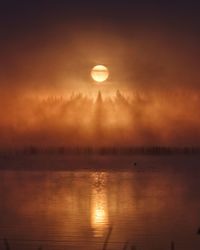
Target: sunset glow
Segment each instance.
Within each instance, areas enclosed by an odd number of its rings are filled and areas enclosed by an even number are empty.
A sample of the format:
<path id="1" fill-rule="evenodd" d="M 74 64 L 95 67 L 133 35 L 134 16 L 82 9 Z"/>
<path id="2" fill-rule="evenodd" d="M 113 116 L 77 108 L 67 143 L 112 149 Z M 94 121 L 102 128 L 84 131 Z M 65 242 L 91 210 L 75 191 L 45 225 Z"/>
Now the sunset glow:
<path id="1" fill-rule="evenodd" d="M 103 172 L 98 172 L 100 173 L 93 173 L 92 176 L 92 180 L 93 184 L 92 191 L 91 211 L 91 224 L 94 231 L 94 235 L 95 237 L 99 237 L 103 236 L 105 230 L 108 224 L 108 210 L 107 193 L 106 186 L 107 178 L 107 174 Z"/>
<path id="2" fill-rule="evenodd" d="M 98 66 L 94 66 L 91 72 L 91 76 L 93 79 L 95 81 L 99 83 L 105 82 L 108 78 L 109 77 L 109 73 L 108 68 L 102 65 L 96 65 Z"/>
<path id="3" fill-rule="evenodd" d="M 153 20 L 160 17 L 153 13 L 157 8 L 146 8 L 153 17 L 139 15 L 140 9 L 138 5 L 132 8 L 114 8 L 115 15 L 106 10 L 108 3 L 100 10 L 107 14 L 102 19 L 97 8 L 93 8 L 92 13 L 83 15 L 66 7 L 68 1 L 64 5 L 72 16 L 64 14 L 65 10 L 59 5 L 57 11 L 62 13 L 54 15 L 54 8 L 48 12 L 45 19 L 41 12 L 36 15 L 35 23 L 26 25 L 28 15 L 22 16 L 23 21 L 6 10 L 2 12 L 8 22 L 5 27 L 3 36 L 9 38 L 2 41 L 1 50 L 1 56 L 2 66 L 0 70 L 0 80 L 1 84 L 0 99 L 1 106 L 0 113 L 0 145 L 7 146 L 39 145 L 66 146 L 114 145 L 119 146 L 126 145 L 198 145 L 200 141 L 200 122 L 199 113 L 200 99 L 199 88 L 200 76 L 198 68 L 198 52 L 199 42 L 191 33 L 193 29 L 186 25 L 179 26 L 187 28 L 184 32 L 170 27 L 172 20 L 167 25 L 167 20 Z M 8 18 L 19 20 L 10 30 Z M 37 12 L 43 8 L 31 8 L 27 2 L 27 7 L 31 13 Z M 83 5 L 79 11 L 83 11 L 85 4 L 82 0 Z M 19 10 L 24 11 L 20 6 Z M 112 10 L 111 6 L 107 9 Z"/>
<path id="4" fill-rule="evenodd" d="M 200 168 L 200 1 L 133 1 L 115 0 L 37 1 L 33 0 L 23 1 L 1 1 L 0 9 L 1 31 L 0 54 L 0 224 L 0 249 L 13 250 L 64 250 L 107 250 L 130 249 L 151 250 L 160 249 L 193 250 L 200 249 L 200 194 L 199 190 Z"/>
<path id="5" fill-rule="evenodd" d="M 200 120 L 198 114 L 198 108 L 200 104 L 200 96 L 193 92 L 174 92 L 174 95 L 160 92 L 146 93 L 136 93 L 128 96 L 124 93 L 120 91 L 116 91 L 112 96 L 106 95 L 100 92 L 96 92 L 93 97 L 79 93 L 73 93 L 65 98 L 61 97 L 36 98 L 30 97 L 24 97 L 18 100 L 15 100 L 8 105 L 4 105 L 5 108 L 0 110 L 1 120 L 1 145 L 12 145 L 14 140 L 16 146 L 30 145 L 31 144 L 43 146 L 53 145 L 58 146 L 62 145 L 69 146 L 88 146 L 92 145 L 96 146 L 143 145 L 150 145 L 153 143 L 160 145 L 185 145 L 190 144 L 197 145 L 200 135 L 197 128 L 200 126 Z M 190 102 L 185 101 L 190 95 Z"/>

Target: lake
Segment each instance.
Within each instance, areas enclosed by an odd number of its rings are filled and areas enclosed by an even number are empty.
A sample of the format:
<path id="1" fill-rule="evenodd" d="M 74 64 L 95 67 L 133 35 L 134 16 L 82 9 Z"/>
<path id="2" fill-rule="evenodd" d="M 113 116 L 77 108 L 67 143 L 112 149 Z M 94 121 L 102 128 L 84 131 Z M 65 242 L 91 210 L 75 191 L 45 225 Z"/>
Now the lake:
<path id="1" fill-rule="evenodd" d="M 3 238 L 7 238 L 12 250 L 27 250 L 37 249 L 41 246 L 46 250 L 73 249 L 91 250 L 102 249 L 109 231 L 110 233 L 107 249 L 125 249 L 125 243 L 140 250 L 165 250 L 170 249 L 171 240 L 175 242 L 175 250 L 195 250 L 200 249 L 200 236 L 196 233 L 200 225 L 200 159 L 185 156 L 180 158 L 172 157 L 147 157 L 136 160 L 136 164 L 132 164 L 135 159 L 130 158 L 125 162 L 121 161 L 121 167 L 116 167 L 109 161 L 110 166 L 102 167 L 79 168 L 59 169 L 59 171 L 32 169 L 28 171 L 28 167 L 20 170 L 6 169 L 0 171 L 0 249 L 4 249 Z M 130 166 L 125 165 L 130 161 Z"/>

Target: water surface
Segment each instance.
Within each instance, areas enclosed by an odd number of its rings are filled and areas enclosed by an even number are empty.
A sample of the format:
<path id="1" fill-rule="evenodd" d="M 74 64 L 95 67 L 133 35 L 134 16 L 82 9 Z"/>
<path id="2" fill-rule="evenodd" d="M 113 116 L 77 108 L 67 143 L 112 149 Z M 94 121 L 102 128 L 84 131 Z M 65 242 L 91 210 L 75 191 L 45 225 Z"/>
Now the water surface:
<path id="1" fill-rule="evenodd" d="M 108 249 L 123 249 L 124 243 L 128 241 L 130 245 L 134 245 L 141 250 L 164 250 L 170 249 L 170 242 L 174 239 L 177 250 L 193 250 L 200 249 L 200 236 L 196 234 L 200 223 L 200 174 L 198 163 L 194 166 L 187 163 L 166 164 L 160 162 L 148 165 L 141 165 L 127 169 L 97 170 L 55 171 L 5 171 L 0 171 L 0 239 L 6 238 L 10 241 L 11 249 L 20 250 L 37 249 L 41 245 L 46 249 L 58 250 L 63 249 L 102 249 L 104 241 L 110 227 L 112 227 L 112 232 L 109 240 Z M 5 249 L 1 240 L 0 249 Z"/>

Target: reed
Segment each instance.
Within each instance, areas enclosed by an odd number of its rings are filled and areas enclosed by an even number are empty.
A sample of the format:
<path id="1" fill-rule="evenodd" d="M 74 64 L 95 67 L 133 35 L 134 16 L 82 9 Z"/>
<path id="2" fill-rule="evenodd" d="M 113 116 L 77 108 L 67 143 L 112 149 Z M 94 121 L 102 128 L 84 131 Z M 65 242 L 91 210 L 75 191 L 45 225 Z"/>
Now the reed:
<path id="1" fill-rule="evenodd" d="M 5 238 L 3 240 L 5 248 L 5 250 L 11 250 L 8 240 Z"/>
<path id="2" fill-rule="evenodd" d="M 171 243 L 171 250 L 175 250 L 175 244 L 173 240 Z"/>
<path id="3" fill-rule="evenodd" d="M 131 246 L 131 250 L 137 250 L 136 247 L 137 246 Z"/>
<path id="4" fill-rule="evenodd" d="M 112 232 L 112 229 L 114 228 L 110 227 L 108 231 L 108 234 L 107 235 L 103 246 L 103 250 L 106 250 L 107 248 L 108 243 Z"/>
<path id="5" fill-rule="evenodd" d="M 129 242 L 128 241 L 126 242 L 125 243 L 123 247 L 123 250 L 127 250 L 128 248 Z"/>

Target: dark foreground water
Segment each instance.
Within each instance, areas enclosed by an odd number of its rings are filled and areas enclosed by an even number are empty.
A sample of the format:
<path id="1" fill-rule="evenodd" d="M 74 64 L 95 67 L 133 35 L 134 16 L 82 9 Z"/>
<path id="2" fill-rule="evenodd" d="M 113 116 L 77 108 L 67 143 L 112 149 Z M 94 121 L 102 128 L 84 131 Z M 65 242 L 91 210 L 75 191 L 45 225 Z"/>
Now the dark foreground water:
<path id="1" fill-rule="evenodd" d="M 0 249 L 4 249 L 2 238 L 7 237 L 12 250 L 20 250 L 37 249 L 42 245 L 44 249 L 58 250 L 63 249 L 81 249 L 85 250 L 102 249 L 109 227 L 113 227 L 107 249 L 123 249 L 124 243 L 128 241 L 130 246 L 134 245 L 140 250 L 168 250 L 172 239 L 175 243 L 175 250 L 200 250 L 200 236 L 196 233 L 200 225 L 200 167 L 198 161 L 191 162 L 188 158 L 174 161 L 146 159 L 146 163 L 139 163 L 135 166 L 117 169 L 111 166 L 110 170 L 94 170 L 58 171 L 27 171 L 19 170 L 0 171 Z"/>

